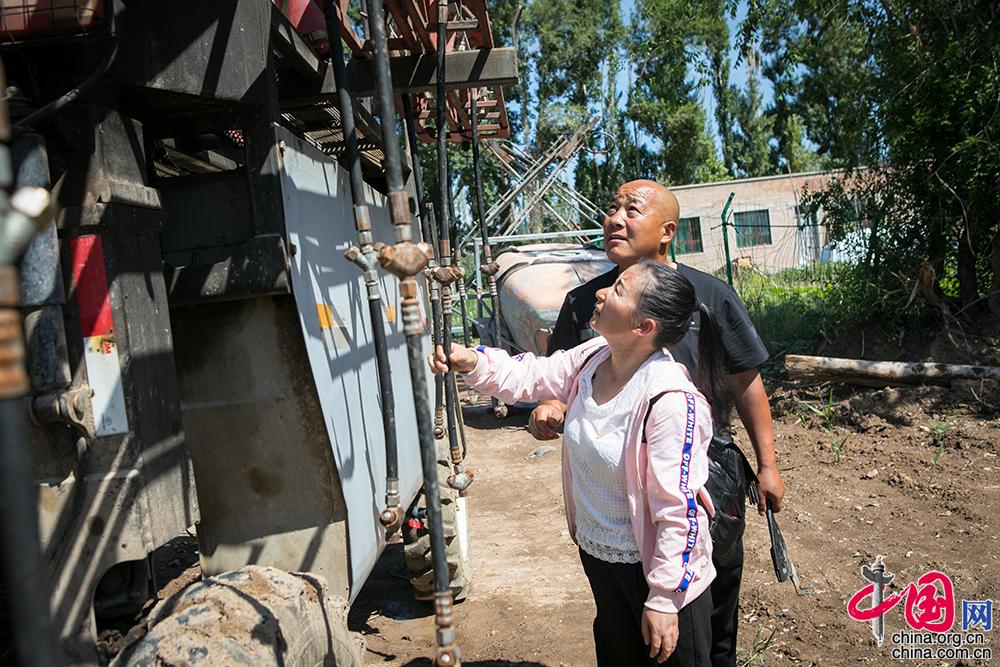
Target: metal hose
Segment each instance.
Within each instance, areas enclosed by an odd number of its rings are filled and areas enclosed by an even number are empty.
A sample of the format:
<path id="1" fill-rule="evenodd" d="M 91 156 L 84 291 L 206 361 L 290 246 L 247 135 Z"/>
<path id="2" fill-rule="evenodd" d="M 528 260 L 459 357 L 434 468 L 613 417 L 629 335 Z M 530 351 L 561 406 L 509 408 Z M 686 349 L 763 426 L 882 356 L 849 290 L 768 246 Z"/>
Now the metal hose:
<path id="1" fill-rule="evenodd" d="M 119 44 L 117 36 L 115 9 L 113 0 L 105 0 L 105 11 L 108 17 L 108 34 L 111 40 L 111 44 L 102 60 L 92 73 L 82 82 L 56 99 L 41 107 L 12 126 L 10 133 L 14 136 L 37 125 L 58 112 L 91 90 L 109 71 L 117 56 Z"/>
<path id="2" fill-rule="evenodd" d="M 470 101 L 474 186 L 476 198 L 480 234 L 484 255 L 483 265 L 476 268 L 487 276 L 488 282 L 491 313 L 496 314 L 497 300 L 497 289 L 495 276 L 497 268 L 493 261 L 487 226 L 485 222 L 486 210 L 484 202 L 480 161 L 480 142 L 478 124 L 478 89 L 473 89 L 470 93 Z"/>
<path id="3" fill-rule="evenodd" d="M 442 285 L 443 347 L 446 358 L 450 358 L 452 342 L 451 324 L 452 320 L 452 306 L 451 283 L 461 276 L 460 272 L 451 272 L 452 258 L 450 227 L 450 206 L 447 149 L 447 137 L 448 131 L 446 118 L 447 104 L 445 70 L 447 39 L 448 0 L 438 0 L 437 45 L 436 113 L 440 230 L 438 257 L 444 270 L 440 273 Z M 448 439 L 452 465 L 454 472 L 449 481 L 449 486 L 464 491 L 472 481 L 462 468 L 462 451 L 458 441 L 456 410 L 458 409 L 453 370 L 449 370 L 445 379 L 445 401 Z"/>
<path id="4" fill-rule="evenodd" d="M 487 277 L 490 306 L 490 313 L 496 327 L 500 322 L 498 310 L 499 302 L 497 294 L 496 274 L 499 267 L 493 260 L 486 222 L 486 210 L 484 202 L 480 161 L 480 143 L 478 123 L 478 89 L 470 89 L 470 106 L 474 184 L 480 235 L 484 254 L 482 265 L 475 268 Z M 491 397 L 491 405 L 494 412 L 498 417 L 499 402 L 495 397 Z M 521 8 L 517 9 L 519 16 Z"/>
<path id="5" fill-rule="evenodd" d="M 21 664 L 48 667 L 61 664 L 57 642 L 50 623 L 49 594 L 40 547 L 37 493 L 28 434 L 26 403 L 24 397 L 30 389 L 24 365 L 24 344 L 21 318 L 16 308 L 19 292 L 17 270 L 11 265 L 0 265 L 0 403 L 0 547 L 2 551 L 4 598 L 0 603 L 7 605 L 18 658 Z M 0 217 L 4 218 L 13 213 L 5 193 L 12 171 L 5 145 L 0 158 Z M 0 255 L 15 261 L 25 249 L 31 235 L 10 238 L 6 233 L 0 233 Z M 7 141 L 9 133 L 6 103 L 0 99 L 0 139 Z M 0 68 L 0 90 L 5 86 Z M 7 231 L 6 224 L 0 224 L 0 232 Z"/>
<path id="6" fill-rule="evenodd" d="M 395 130 L 393 95 L 382 0 L 367 0 L 369 30 L 373 46 L 378 110 L 383 140 L 391 219 L 396 233 L 396 244 L 379 248 L 379 260 L 384 267 L 400 278 L 401 305 L 420 444 L 434 575 L 436 635 L 438 646 L 435 662 L 442 667 L 453 667 L 461 663 L 454 636 L 453 601 L 450 589 L 437 472 L 437 455 L 432 429 L 422 345 L 423 324 L 419 306 L 416 276 L 426 267 L 430 254 L 429 247 L 413 244 L 408 200 L 404 191 L 398 141 Z"/>
<path id="7" fill-rule="evenodd" d="M 424 194 L 421 162 L 417 145 L 418 140 L 415 129 L 412 107 L 412 97 L 407 93 L 402 93 L 402 102 L 407 140 L 410 152 L 417 204 L 417 213 L 419 217 L 423 241 L 431 245 L 432 249 L 436 249 L 438 245 L 436 224 L 431 207 L 426 203 Z M 427 285 L 430 296 L 432 319 L 432 342 L 435 348 L 442 343 L 441 336 L 442 319 L 440 285 L 433 277 L 437 264 L 436 256 L 432 256 L 429 261 Z M 436 440 L 444 437 L 443 421 L 444 409 L 444 377 L 435 374 L 434 431 Z"/>
<path id="8" fill-rule="evenodd" d="M 331 40 L 331 55 L 337 92 L 337 97 L 349 171 L 355 224 L 359 247 L 350 247 L 345 255 L 362 269 L 367 293 L 375 352 L 382 413 L 386 463 L 385 509 L 380 513 L 380 522 L 390 531 L 401 526 L 404 512 L 400 504 L 395 408 L 388 355 L 388 347 L 382 313 L 383 308 L 376 269 L 377 261 L 373 242 L 371 218 L 366 204 L 358 144 L 355 129 L 353 102 L 350 95 L 346 66 L 341 45 L 340 20 L 335 0 L 327 0 L 326 7 L 327 30 Z"/>

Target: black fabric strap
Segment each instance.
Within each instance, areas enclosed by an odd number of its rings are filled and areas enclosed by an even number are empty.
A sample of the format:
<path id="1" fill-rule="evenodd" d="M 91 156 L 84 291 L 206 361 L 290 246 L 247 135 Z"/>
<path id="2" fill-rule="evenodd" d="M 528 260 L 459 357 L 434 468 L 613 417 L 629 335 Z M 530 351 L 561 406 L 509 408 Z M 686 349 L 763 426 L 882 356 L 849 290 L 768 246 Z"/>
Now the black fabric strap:
<path id="1" fill-rule="evenodd" d="M 643 421 L 642 432 L 642 439 L 643 443 L 647 443 L 648 441 L 646 437 L 646 428 L 651 412 L 653 405 L 669 391 L 663 391 L 650 399 Z"/>

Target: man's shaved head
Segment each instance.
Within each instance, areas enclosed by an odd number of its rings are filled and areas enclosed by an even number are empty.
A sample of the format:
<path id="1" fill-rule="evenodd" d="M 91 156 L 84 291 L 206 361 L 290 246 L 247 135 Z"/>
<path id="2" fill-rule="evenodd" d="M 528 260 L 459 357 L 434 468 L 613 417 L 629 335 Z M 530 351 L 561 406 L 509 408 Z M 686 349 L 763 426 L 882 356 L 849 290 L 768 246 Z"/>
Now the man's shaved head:
<path id="1" fill-rule="evenodd" d="M 643 257 L 658 261 L 669 262 L 669 246 L 676 230 L 680 207 L 677 198 L 666 187 L 652 180 L 641 179 L 629 182 L 619 187 L 608 206 L 604 222 L 604 240 L 609 259 L 624 268 L 630 266 Z"/>
<path id="2" fill-rule="evenodd" d="M 649 200 L 664 221 L 678 222 L 680 207 L 677 198 L 669 189 L 657 182 L 646 179 L 639 179 L 624 184 L 619 188 L 619 192 L 640 190 L 648 193 Z"/>

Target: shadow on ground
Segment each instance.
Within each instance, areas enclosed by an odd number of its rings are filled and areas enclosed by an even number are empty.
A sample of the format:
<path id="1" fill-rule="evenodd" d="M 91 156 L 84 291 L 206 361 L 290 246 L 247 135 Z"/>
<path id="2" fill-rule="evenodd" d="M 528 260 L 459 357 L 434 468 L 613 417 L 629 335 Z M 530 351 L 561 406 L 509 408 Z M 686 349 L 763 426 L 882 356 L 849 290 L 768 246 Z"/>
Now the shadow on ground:
<path id="1" fill-rule="evenodd" d="M 367 622 L 372 616 L 377 615 L 395 620 L 408 620 L 433 616 L 433 603 L 415 600 L 413 590 L 408 579 L 402 542 L 388 544 L 376 564 L 366 583 L 351 606 L 348 618 L 349 629 L 364 634 L 372 634 L 378 631 Z"/>
<path id="2" fill-rule="evenodd" d="M 465 424 L 473 428 L 482 429 L 514 428 L 519 429 L 524 428 L 527 424 L 534 404 L 523 407 L 519 404 L 509 408 L 508 416 L 502 419 L 496 419 L 490 406 L 481 406 L 465 408 L 463 412 Z"/>

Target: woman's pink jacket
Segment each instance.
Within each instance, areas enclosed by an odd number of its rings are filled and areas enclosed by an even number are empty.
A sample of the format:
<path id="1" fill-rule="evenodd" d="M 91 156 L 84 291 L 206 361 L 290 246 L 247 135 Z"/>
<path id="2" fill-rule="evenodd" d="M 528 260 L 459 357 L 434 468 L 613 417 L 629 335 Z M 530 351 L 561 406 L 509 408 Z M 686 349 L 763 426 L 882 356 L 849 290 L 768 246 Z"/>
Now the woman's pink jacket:
<path id="1" fill-rule="evenodd" d="M 644 606 L 657 611 L 675 613 L 706 590 L 715 576 L 707 509 L 714 513 L 709 495 L 704 488 L 708 475 L 708 449 L 712 434 L 711 410 L 704 396 L 695 388 L 686 369 L 665 351 L 654 359 L 642 397 L 629 415 L 625 455 L 626 484 L 633 528 L 650 591 Z M 480 347 L 476 369 L 466 375 L 466 383 L 477 391 L 497 397 L 509 404 L 525 401 L 557 400 L 570 405 L 578 394 L 578 378 L 583 372 L 591 373 L 610 355 L 604 339 L 598 336 L 570 350 L 543 357 L 525 354 L 512 357 L 502 350 Z M 571 470 L 565 450 L 561 459 L 565 509 L 571 535 L 575 533 Z M 662 396 L 650 406 L 651 399 L 664 392 Z"/>

